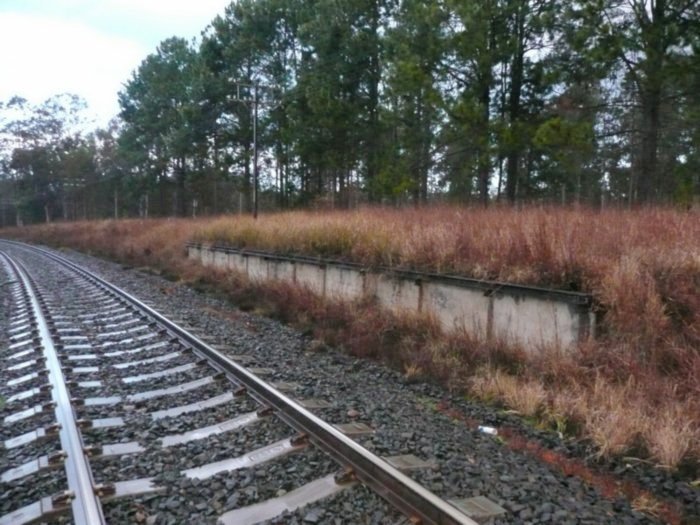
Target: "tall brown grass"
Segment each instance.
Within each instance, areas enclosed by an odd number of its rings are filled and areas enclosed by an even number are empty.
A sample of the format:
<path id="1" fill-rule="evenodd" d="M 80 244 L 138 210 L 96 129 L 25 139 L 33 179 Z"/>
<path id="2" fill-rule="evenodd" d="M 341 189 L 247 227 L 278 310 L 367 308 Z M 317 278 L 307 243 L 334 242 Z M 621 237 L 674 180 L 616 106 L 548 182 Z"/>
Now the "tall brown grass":
<path id="1" fill-rule="evenodd" d="M 56 224 L 0 231 L 0 235 L 65 246 L 110 257 L 131 265 L 154 267 L 185 280 L 203 280 L 223 286 L 241 303 L 252 303 L 284 320 L 305 324 L 317 337 L 356 354 L 387 359 L 412 377 L 432 376 L 451 387 L 497 401 L 528 416 L 592 439 L 602 456 L 636 454 L 668 467 L 697 466 L 700 455 L 700 215 L 667 209 L 607 211 L 551 209 L 471 209 L 446 207 L 410 210 L 369 209 L 339 212 L 288 212 L 262 217 L 256 221 L 244 216 L 191 220 L 134 220 Z M 586 291 L 592 294 L 603 316 L 599 339 L 565 355 L 551 349 L 534 357 L 496 342 L 475 342 L 466 334 L 443 334 L 432 320 L 392 316 L 367 303 L 324 303 L 306 291 L 280 285 L 263 287 L 223 273 L 204 270 L 184 258 L 184 243 L 189 240 L 279 252 L 350 260 L 370 265 L 382 265 L 458 274 L 481 278 Z"/>
<path id="2" fill-rule="evenodd" d="M 532 208 L 521 210 L 441 207 L 411 210 L 370 209 L 334 212 L 295 212 L 275 214 L 256 221 L 248 217 L 225 217 L 213 220 L 194 229 L 194 240 L 292 254 L 301 254 L 350 260 L 370 265 L 394 266 L 464 275 L 477 278 L 587 291 L 594 294 L 606 312 L 608 329 L 648 351 L 657 340 L 680 333 L 695 345 L 700 341 L 700 214 L 666 209 L 647 209 L 635 211 L 610 210 L 606 211 Z"/>

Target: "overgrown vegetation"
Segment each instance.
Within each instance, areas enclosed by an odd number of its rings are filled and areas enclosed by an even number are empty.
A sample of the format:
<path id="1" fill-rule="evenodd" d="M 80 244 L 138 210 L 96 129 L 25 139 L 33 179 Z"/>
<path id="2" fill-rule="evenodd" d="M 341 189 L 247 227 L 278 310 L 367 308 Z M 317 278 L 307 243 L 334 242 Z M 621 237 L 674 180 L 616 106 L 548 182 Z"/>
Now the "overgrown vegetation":
<path id="1" fill-rule="evenodd" d="M 453 389 L 499 403 L 556 430 L 590 438 L 600 456 L 634 455 L 670 468 L 683 468 L 692 475 L 700 458 L 700 286 L 700 218 L 697 214 L 670 210 L 610 211 L 574 211 L 557 209 L 489 210 L 441 208 L 403 211 L 370 209 L 354 212 L 277 214 L 254 221 L 240 216 L 206 220 L 141 220 L 67 223 L 1 231 L 0 234 L 97 253 L 131 265 L 154 267 L 179 279 L 217 285 L 245 308 L 254 308 L 311 331 L 317 339 L 359 355 L 386 360 L 404 371 L 407 377 L 433 377 Z M 547 349 L 535 355 L 495 342 L 474 341 L 468 334 L 444 334 L 432 319 L 383 313 L 370 299 L 348 304 L 323 302 L 308 292 L 283 284 L 259 286 L 230 273 L 201 268 L 185 258 L 184 243 L 191 239 L 274 251 L 350 259 L 364 263 L 402 266 L 525 283 L 573 288 L 593 293 L 603 314 L 602 332 L 596 342 L 588 342 L 569 354 Z"/>

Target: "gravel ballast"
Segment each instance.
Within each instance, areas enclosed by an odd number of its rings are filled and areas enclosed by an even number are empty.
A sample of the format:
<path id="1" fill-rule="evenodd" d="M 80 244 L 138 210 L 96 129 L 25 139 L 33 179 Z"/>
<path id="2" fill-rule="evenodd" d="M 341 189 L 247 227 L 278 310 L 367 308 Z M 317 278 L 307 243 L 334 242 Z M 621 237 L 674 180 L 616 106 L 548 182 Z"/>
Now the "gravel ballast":
<path id="1" fill-rule="evenodd" d="M 364 447 L 381 456 L 412 454 L 429 462 L 432 466 L 407 473 L 443 499 L 485 496 L 505 508 L 507 513 L 493 523 L 660 523 L 654 517 L 635 511 L 625 499 L 608 500 L 580 479 L 562 474 L 559 470 L 505 446 L 500 438 L 468 427 L 436 408 L 445 401 L 469 418 L 485 425 L 510 426 L 558 451 L 575 455 L 582 453 L 581 445 L 570 445 L 551 434 L 533 430 L 516 417 L 455 396 L 433 384 L 409 382 L 402 374 L 378 364 L 326 349 L 319 351 L 309 338 L 278 322 L 235 310 L 226 300 L 171 282 L 157 276 L 73 252 L 62 254 L 146 302 L 168 317 L 185 321 L 198 333 L 205 334 L 231 356 L 249 356 L 246 366 L 272 369 L 263 378 L 268 381 L 291 383 L 290 397 L 325 400 L 331 406 L 313 411 L 330 423 L 364 422 L 375 430 L 373 434 L 356 438 Z M 163 450 L 158 445 L 159 437 L 203 426 L 256 409 L 251 400 L 239 399 L 222 409 L 211 409 L 166 420 L 150 421 L 138 407 L 128 414 L 126 427 L 85 432 L 86 440 L 98 442 L 137 441 L 147 449 L 143 453 L 94 462 L 101 482 L 152 476 L 166 487 L 163 493 L 106 504 L 106 512 L 113 523 L 212 523 L 223 512 L 265 500 L 338 470 L 338 466 L 313 448 L 247 469 L 219 474 L 204 481 L 182 478 L 180 470 L 237 455 L 294 434 L 274 417 L 229 434 Z M 360 486 L 282 516 L 274 523 L 400 523 L 402 519 L 379 498 Z M 686 516 L 700 515 L 699 491 L 656 470 L 632 467 L 621 473 L 648 482 L 648 491 L 680 500 Z M 125 395 L 207 376 L 207 367 L 144 384 L 123 385 L 117 380 L 123 376 L 166 369 L 188 361 L 178 358 L 171 362 L 149 365 L 148 370 L 118 372 L 102 388 L 90 391 L 89 396 Z M 217 382 L 202 388 L 149 403 L 147 411 L 187 403 L 232 390 L 231 386 Z M 49 288 L 67 284 L 65 278 L 52 278 L 46 261 L 15 248 L 7 250 L 26 264 L 40 285 Z M 121 406 L 83 408 L 90 417 L 125 416 Z M 65 287 L 56 294 L 56 305 L 70 295 Z M 7 304 L 7 294 L 0 289 L 0 300 Z"/>

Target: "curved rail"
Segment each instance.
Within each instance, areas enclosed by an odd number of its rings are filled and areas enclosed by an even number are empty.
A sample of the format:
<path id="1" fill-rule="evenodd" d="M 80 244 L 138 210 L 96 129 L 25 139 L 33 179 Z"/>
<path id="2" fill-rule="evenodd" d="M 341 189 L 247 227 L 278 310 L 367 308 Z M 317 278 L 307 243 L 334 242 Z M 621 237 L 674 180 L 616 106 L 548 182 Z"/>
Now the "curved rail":
<path id="1" fill-rule="evenodd" d="M 241 384 L 254 399 L 276 410 L 279 417 L 296 430 L 308 436 L 309 440 L 345 467 L 351 470 L 354 476 L 400 511 L 421 524 L 452 525 L 476 525 L 477 523 L 454 506 L 432 493 L 404 474 L 364 448 L 332 426 L 316 416 L 195 336 L 183 329 L 128 293 L 68 260 L 44 249 L 15 242 L 3 241 L 43 255 L 68 268 L 124 299 L 155 320 L 173 335 L 192 347 L 193 351 L 209 361 L 215 368 L 225 373 L 235 381 Z"/>
<path id="2" fill-rule="evenodd" d="M 27 294 L 36 324 L 41 347 L 45 358 L 52 398 L 55 405 L 55 415 L 59 428 L 59 436 L 62 449 L 66 453 L 65 468 L 74 522 L 78 525 L 98 525 L 106 523 L 100 501 L 95 491 L 95 486 L 89 462 L 85 454 L 82 440 L 59 359 L 50 334 L 49 327 L 41 306 L 40 298 L 23 266 L 5 253 L 0 253 L 5 259 L 16 275 Z"/>

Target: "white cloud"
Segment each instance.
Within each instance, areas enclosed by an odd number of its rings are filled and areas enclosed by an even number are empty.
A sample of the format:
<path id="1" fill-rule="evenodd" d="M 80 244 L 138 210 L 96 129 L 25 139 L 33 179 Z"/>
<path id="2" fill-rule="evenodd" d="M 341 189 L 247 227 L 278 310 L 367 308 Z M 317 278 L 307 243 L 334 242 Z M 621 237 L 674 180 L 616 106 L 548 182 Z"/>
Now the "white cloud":
<path id="1" fill-rule="evenodd" d="M 2 77 L 0 84 L 0 101 L 7 100 L 10 96 L 19 95 L 35 103 L 41 102 L 52 95 L 64 92 L 76 93 L 86 99 L 99 125 L 103 125 L 118 112 L 117 93 L 145 57 L 154 51 L 161 40 L 174 35 L 189 38 L 196 37 L 217 14 L 222 14 L 230 0 L 0 0 L 0 70 Z"/>
<path id="2" fill-rule="evenodd" d="M 5 12 L 0 20 L 0 69 L 3 73 L 4 80 L 0 85 L 0 100 L 5 100 L 16 93 L 34 102 L 40 102 L 52 95 L 64 92 L 76 93 L 85 98 L 101 125 L 118 112 L 117 93 L 130 74 L 150 50 L 132 41 L 103 34 L 81 23 Z"/>

